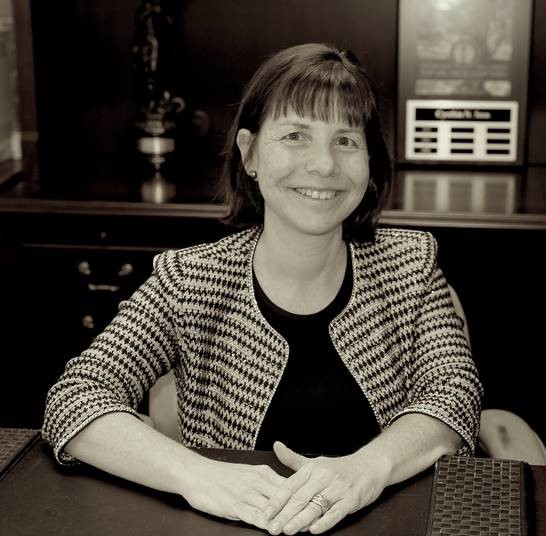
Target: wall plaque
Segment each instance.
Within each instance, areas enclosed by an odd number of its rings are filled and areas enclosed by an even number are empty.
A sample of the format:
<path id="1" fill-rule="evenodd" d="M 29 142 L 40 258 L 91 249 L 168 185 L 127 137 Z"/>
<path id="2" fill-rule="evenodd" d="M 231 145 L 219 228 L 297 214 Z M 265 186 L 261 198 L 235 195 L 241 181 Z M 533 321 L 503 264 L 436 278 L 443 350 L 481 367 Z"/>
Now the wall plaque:
<path id="1" fill-rule="evenodd" d="M 398 141 L 398 161 L 444 162 L 448 163 L 471 162 L 521 164 L 524 146 L 532 4 L 532 0 L 400 0 L 399 4 Z"/>

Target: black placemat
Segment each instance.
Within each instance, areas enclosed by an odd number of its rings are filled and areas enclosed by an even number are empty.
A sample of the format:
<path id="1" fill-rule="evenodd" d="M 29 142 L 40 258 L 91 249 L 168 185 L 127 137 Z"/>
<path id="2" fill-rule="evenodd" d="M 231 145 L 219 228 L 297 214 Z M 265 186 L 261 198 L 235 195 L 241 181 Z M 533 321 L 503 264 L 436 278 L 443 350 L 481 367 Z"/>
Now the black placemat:
<path id="1" fill-rule="evenodd" d="M 38 430 L 19 428 L 0 428 L 0 479 L 6 474 L 9 469 L 26 450 L 31 447 L 33 443 L 37 440 L 39 434 Z"/>
<path id="2" fill-rule="evenodd" d="M 499 459 L 446 456 L 436 462 L 429 515 L 428 536 L 482 536 L 486 535 L 497 536 L 523 536 L 527 534 L 528 527 L 527 510 L 527 489 L 526 464 L 520 461 Z"/>

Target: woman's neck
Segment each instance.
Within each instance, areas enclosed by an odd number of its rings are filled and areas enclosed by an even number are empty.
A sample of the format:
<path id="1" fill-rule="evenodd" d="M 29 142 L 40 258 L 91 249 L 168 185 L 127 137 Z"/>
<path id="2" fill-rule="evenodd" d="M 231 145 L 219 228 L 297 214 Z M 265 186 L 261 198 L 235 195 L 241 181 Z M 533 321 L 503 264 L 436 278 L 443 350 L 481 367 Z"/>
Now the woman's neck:
<path id="1" fill-rule="evenodd" d="M 320 310 L 333 300 L 342 283 L 347 261 L 347 248 L 342 239 L 341 229 L 328 235 L 314 236 L 281 233 L 265 226 L 256 246 L 253 263 L 255 273 L 260 285 L 269 298 L 277 305 L 291 312 L 305 314 L 312 313 Z"/>

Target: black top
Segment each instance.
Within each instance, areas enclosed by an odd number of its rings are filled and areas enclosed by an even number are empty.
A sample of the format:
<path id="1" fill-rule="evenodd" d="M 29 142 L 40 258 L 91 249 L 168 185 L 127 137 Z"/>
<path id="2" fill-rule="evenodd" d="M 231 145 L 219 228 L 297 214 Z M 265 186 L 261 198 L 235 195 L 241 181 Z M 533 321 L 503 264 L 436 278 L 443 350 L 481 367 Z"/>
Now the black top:
<path id="1" fill-rule="evenodd" d="M 335 299 L 321 311 L 307 315 L 293 314 L 278 307 L 267 297 L 254 276 L 254 286 L 258 305 L 267 322 L 285 338 L 289 346 L 289 358 L 281 380 L 265 416 L 257 439 L 256 450 L 271 450 L 274 441 L 278 439 L 297 452 L 332 455 L 342 455 L 354 452 L 379 433 L 379 426 L 367 399 L 343 362 L 330 339 L 328 327 L 331 322 L 343 309 L 349 301 L 352 290 L 352 266 L 348 255 L 347 267 L 342 285 Z"/>

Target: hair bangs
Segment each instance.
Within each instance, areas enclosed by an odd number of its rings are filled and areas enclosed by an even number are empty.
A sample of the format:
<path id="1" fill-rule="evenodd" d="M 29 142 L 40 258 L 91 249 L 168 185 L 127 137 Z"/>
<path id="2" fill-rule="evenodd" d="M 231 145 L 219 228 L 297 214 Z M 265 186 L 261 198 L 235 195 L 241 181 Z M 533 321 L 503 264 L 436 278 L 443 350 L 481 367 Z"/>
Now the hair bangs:
<path id="1" fill-rule="evenodd" d="M 343 122 L 352 127 L 364 128 L 372 114 L 372 108 L 375 104 L 372 92 L 369 88 L 358 84 L 341 64 L 335 64 L 327 71 L 319 67 L 307 73 L 285 78 L 278 83 L 272 90 L 268 105 L 269 110 L 273 117 L 277 118 L 293 111 L 299 116 L 327 122 Z"/>

